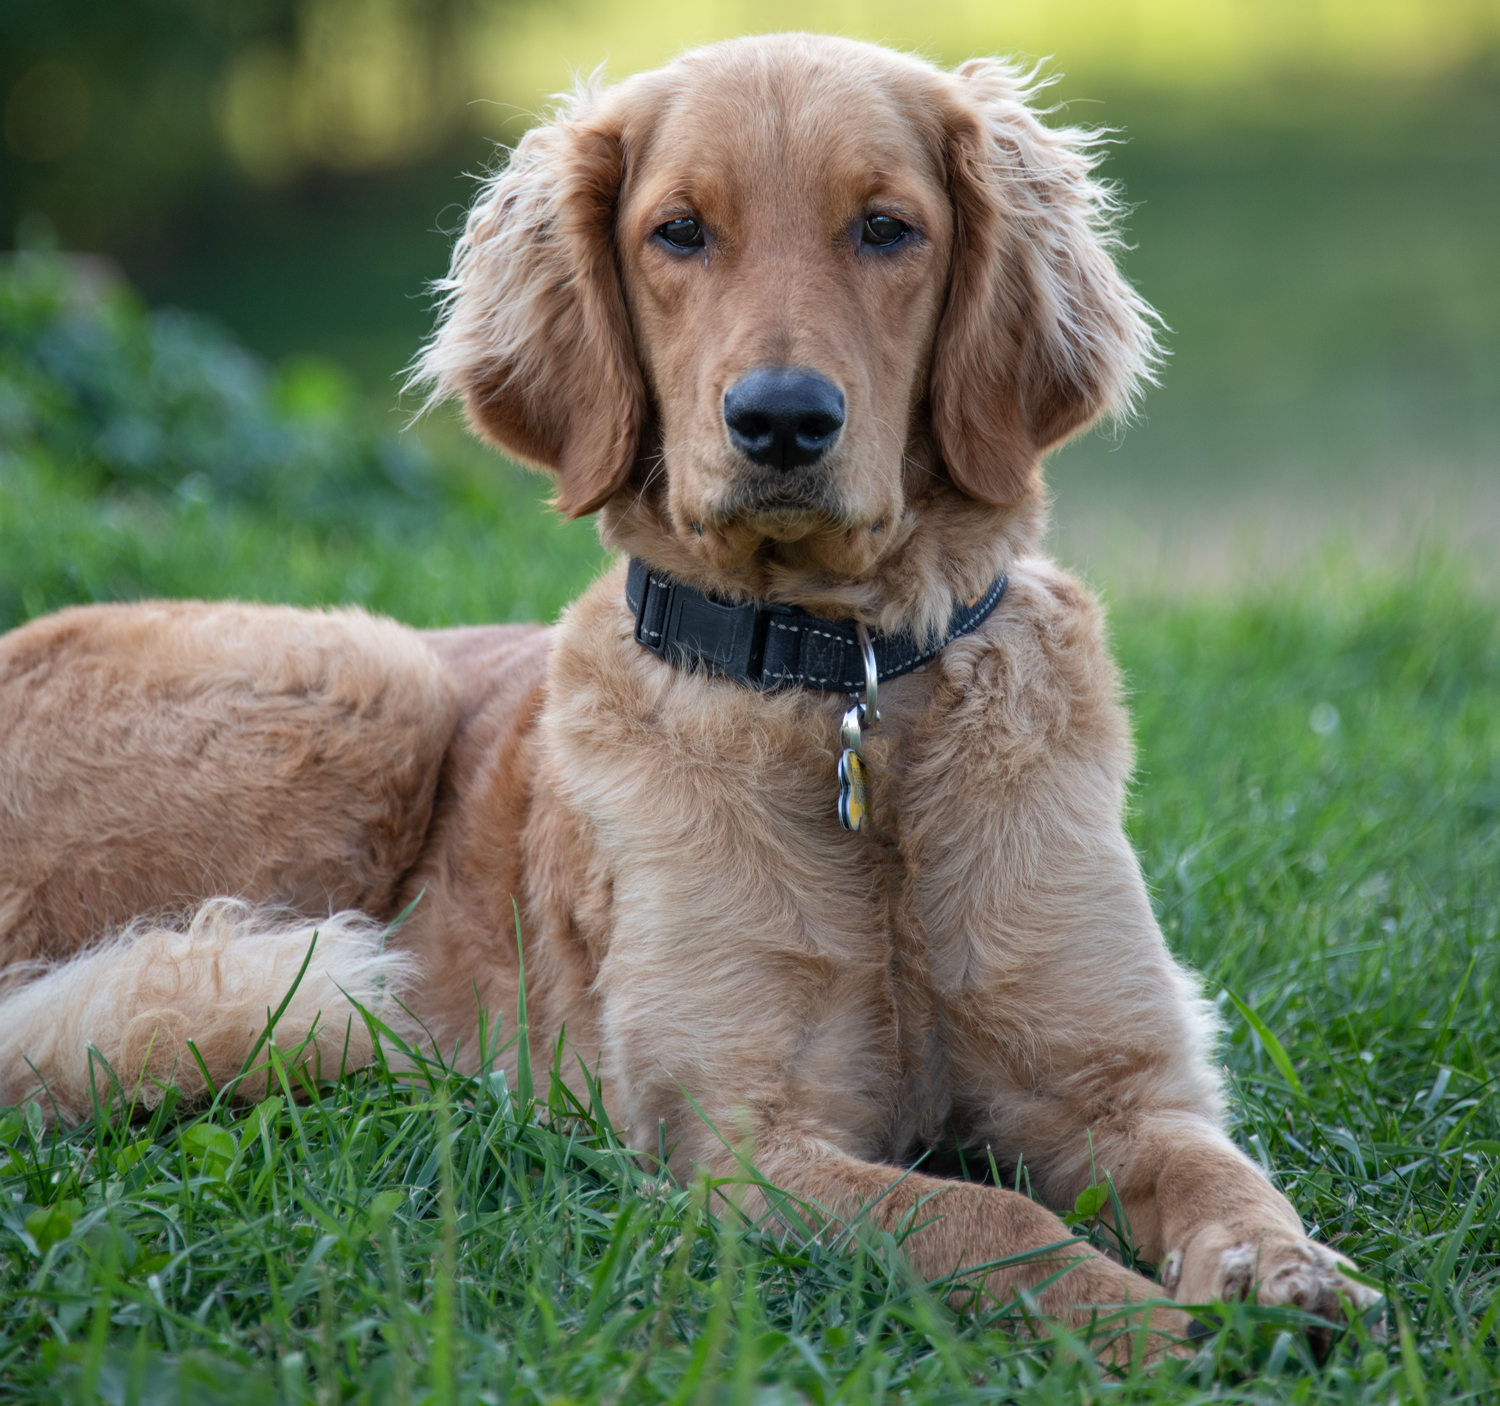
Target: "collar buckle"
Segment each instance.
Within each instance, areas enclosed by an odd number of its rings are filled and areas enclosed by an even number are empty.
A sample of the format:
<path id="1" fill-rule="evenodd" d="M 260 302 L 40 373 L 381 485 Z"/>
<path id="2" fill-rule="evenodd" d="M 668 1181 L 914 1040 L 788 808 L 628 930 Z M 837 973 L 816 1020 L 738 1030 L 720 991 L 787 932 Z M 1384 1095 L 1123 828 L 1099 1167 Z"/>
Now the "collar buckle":
<path id="1" fill-rule="evenodd" d="M 762 672 L 769 613 L 778 609 L 752 604 L 730 605 L 676 580 L 652 572 L 638 559 L 631 559 L 627 581 L 627 601 L 635 616 L 635 640 L 649 650 L 681 667 L 701 663 L 711 672 L 738 678 L 758 679 Z"/>

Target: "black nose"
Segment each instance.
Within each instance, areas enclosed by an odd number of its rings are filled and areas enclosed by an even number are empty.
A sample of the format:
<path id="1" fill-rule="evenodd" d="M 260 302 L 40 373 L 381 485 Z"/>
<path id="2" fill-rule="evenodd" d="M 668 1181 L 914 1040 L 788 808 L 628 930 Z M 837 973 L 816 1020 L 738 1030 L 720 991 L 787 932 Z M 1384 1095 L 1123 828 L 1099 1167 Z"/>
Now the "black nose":
<path id="1" fill-rule="evenodd" d="M 755 463 L 788 471 L 814 463 L 836 440 L 845 421 L 843 393 L 823 375 L 807 370 L 783 367 L 754 370 L 726 391 L 722 413 L 732 442 Z"/>

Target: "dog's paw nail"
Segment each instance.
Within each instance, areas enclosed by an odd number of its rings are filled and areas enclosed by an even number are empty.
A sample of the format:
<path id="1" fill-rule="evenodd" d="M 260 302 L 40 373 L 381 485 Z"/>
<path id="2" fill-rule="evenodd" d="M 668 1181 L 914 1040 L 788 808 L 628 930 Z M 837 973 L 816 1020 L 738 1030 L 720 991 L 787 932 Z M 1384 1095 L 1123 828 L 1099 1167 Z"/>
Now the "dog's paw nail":
<path id="1" fill-rule="evenodd" d="M 1249 1295 L 1254 1279 L 1256 1261 L 1255 1248 L 1248 1243 L 1242 1242 L 1224 1251 L 1220 1260 L 1220 1273 L 1221 1287 L 1219 1295 L 1225 1302 L 1244 1299 Z"/>
<path id="2" fill-rule="evenodd" d="M 1168 1254 L 1161 1268 L 1160 1281 L 1163 1287 L 1169 1291 L 1175 1289 L 1181 1278 L 1183 1259 L 1183 1253 L 1179 1250 L 1174 1250 Z"/>

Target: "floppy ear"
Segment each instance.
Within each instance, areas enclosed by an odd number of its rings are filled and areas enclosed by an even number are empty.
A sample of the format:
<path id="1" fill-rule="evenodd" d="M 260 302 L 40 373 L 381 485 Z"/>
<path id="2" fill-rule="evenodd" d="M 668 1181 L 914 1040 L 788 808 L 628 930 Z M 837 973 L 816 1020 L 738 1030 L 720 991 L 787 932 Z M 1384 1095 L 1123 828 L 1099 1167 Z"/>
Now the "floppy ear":
<path id="1" fill-rule="evenodd" d="M 1027 102 L 1036 90 L 1019 71 L 997 60 L 974 60 L 958 69 L 946 119 L 948 181 L 956 222 L 947 304 L 935 341 L 930 390 L 935 435 L 954 481 L 972 496 L 1001 506 L 1019 502 L 1039 487 L 1041 453 L 1107 411 L 1127 412 L 1142 380 L 1151 381 L 1159 355 L 1154 336 L 1155 313 L 1121 277 L 1113 262 L 1118 205 L 1110 189 L 1093 177 L 1098 137 L 1085 131 L 1043 127 Z"/>
<path id="2" fill-rule="evenodd" d="M 636 457 L 645 400 L 616 262 L 613 220 L 625 163 L 619 135 L 587 120 L 588 90 L 552 123 L 532 130 L 518 144 L 506 168 L 488 181 L 471 211 L 444 281 L 440 324 L 418 362 L 413 380 L 431 388 L 431 401 L 455 394 L 463 399 L 470 423 L 506 451 L 558 474 L 557 506 L 571 518 L 596 510 L 623 483 Z"/>

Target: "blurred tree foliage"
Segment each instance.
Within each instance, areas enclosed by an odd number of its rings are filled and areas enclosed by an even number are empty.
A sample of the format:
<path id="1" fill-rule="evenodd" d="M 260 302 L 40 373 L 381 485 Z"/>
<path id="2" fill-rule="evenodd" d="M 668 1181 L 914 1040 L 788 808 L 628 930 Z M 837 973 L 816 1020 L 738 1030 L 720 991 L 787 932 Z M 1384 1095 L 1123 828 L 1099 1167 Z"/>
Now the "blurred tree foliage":
<path id="1" fill-rule="evenodd" d="M 3 140 L 0 144 L 0 241 L 8 238 L 27 214 L 50 221 L 69 247 L 112 247 L 158 234 L 188 207 L 222 195 L 246 178 L 279 179 L 324 168 L 366 167 L 412 158 L 451 136 L 463 119 L 464 87 L 450 81 L 466 27 L 477 10 L 494 11 L 495 0 L 130 0 L 0 0 L 0 99 L 3 103 Z"/>
<path id="2" fill-rule="evenodd" d="M 327 360 L 299 354 L 269 365 L 211 320 L 167 308 L 147 309 L 110 260 L 30 250 L 0 258 L 0 631 L 68 604 L 92 601 L 227 595 L 308 605 L 363 604 L 432 627 L 489 620 L 551 618 L 601 568 L 602 550 L 591 523 L 564 521 L 542 511 L 543 482 L 470 444 L 453 416 L 428 417 L 421 434 L 394 434 L 391 420 L 358 394 L 347 372 Z"/>
<path id="3" fill-rule="evenodd" d="M 331 523 L 355 514 L 368 521 L 383 516 L 410 523 L 433 504 L 440 490 L 427 459 L 413 443 L 400 441 L 376 421 L 339 367 L 316 358 L 293 359 L 274 371 L 208 320 L 172 309 L 146 310 L 105 260 L 25 252 L 0 263 L 0 472 L 39 462 L 93 494 L 153 497 L 209 506 L 239 503 L 301 521 Z"/>

